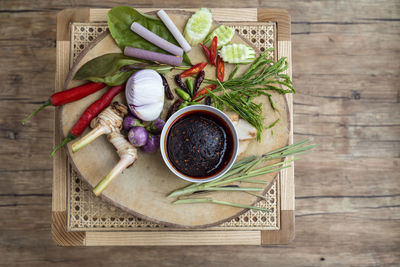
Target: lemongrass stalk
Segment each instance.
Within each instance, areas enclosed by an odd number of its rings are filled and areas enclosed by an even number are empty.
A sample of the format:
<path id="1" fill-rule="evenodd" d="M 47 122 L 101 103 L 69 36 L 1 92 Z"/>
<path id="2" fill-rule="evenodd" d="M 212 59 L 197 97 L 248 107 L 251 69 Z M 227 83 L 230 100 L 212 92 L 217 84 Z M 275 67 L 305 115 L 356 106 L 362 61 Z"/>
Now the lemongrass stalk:
<path id="1" fill-rule="evenodd" d="M 210 198 L 194 198 L 192 199 L 183 199 L 177 200 L 172 204 L 183 204 L 202 203 L 206 203 L 222 205 L 235 207 L 240 208 L 251 209 L 263 211 L 268 212 L 270 212 L 270 210 L 265 208 L 255 206 L 245 205 L 237 203 L 231 203 L 231 202 L 215 200 Z"/>
<path id="2" fill-rule="evenodd" d="M 246 179 L 240 182 L 246 183 L 250 183 L 263 184 L 268 184 L 268 182 L 262 180 L 250 179 Z"/>
<path id="3" fill-rule="evenodd" d="M 250 156 L 234 164 L 230 170 L 225 174 L 219 178 L 213 181 L 224 179 L 233 175 L 237 173 L 243 169 L 247 166 L 253 162 L 250 162 L 257 158 L 257 156 Z M 186 189 L 196 187 L 200 185 L 197 183 L 193 183 L 188 186 L 181 189 Z"/>
<path id="4" fill-rule="evenodd" d="M 213 184 L 213 186 L 218 186 L 228 184 L 234 182 L 243 180 L 247 178 L 254 177 L 265 174 L 270 173 L 277 172 L 277 171 L 291 167 L 289 164 L 288 166 L 286 166 L 270 170 L 271 171 L 265 171 L 261 173 L 248 174 L 246 175 L 221 181 L 217 183 Z"/>
<path id="5" fill-rule="evenodd" d="M 205 188 L 204 188 L 200 191 L 261 191 L 265 190 L 263 188 L 251 187 L 207 187 Z"/>
<path id="6" fill-rule="evenodd" d="M 264 196 L 257 194 L 247 191 L 246 193 L 260 198 L 266 200 L 267 200 L 269 199 L 265 196 Z"/>
<path id="7" fill-rule="evenodd" d="M 218 182 L 211 185 L 203 184 L 198 185 L 200 186 L 190 188 L 186 188 L 179 190 L 175 191 L 168 195 L 168 197 L 175 197 L 183 195 L 186 195 L 197 191 L 201 191 L 206 190 L 207 187 L 212 187 L 229 184 L 233 182 L 238 181 L 257 176 L 261 175 L 257 173 L 258 174 L 251 174 L 237 177 L 226 180 L 223 180 Z M 265 172 L 261 174 L 265 174 L 275 172 L 289 167 L 291 166 L 284 166 L 286 167 L 277 168 L 269 171 L 265 171 Z"/>
<path id="8" fill-rule="evenodd" d="M 94 187 L 93 191 L 98 197 L 110 183 L 124 170 L 130 166 L 136 161 L 137 157 L 137 151 L 135 147 L 127 141 L 123 135 L 117 131 L 116 131 L 111 133 L 107 136 L 109 141 L 112 143 L 117 150 L 118 155 L 120 156 L 120 160 L 114 168 Z"/>

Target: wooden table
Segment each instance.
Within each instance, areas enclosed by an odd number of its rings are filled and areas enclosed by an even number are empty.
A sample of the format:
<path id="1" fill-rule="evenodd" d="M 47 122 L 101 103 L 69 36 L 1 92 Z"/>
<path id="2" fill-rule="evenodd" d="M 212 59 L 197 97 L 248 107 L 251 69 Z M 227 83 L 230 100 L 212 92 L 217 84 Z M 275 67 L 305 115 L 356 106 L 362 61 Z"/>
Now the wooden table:
<path id="1" fill-rule="evenodd" d="M 19 121 L 53 92 L 55 64 L 56 13 L 62 9 L 72 7 L 110 7 L 122 1 L 54 1 L 0 0 L 0 64 L 0 77 L 2 81 L 0 88 L 0 231 L 0 264 L 33 266 L 64 265 L 88 266 L 118 264 L 136 264 L 142 266 L 164 265 L 207 266 L 216 265 L 261 266 L 266 263 L 273 265 L 388 265 L 400 262 L 400 58 L 399 50 L 400 36 L 400 5 L 397 0 L 377 1 L 356 0 L 352 1 L 260 1 L 250 0 L 236 1 L 204 1 L 203 5 L 211 7 L 257 7 L 286 8 L 292 16 L 293 74 L 297 93 L 294 99 L 295 141 L 312 135 L 316 143 L 322 144 L 315 153 L 304 156 L 296 165 L 296 239 L 291 245 L 276 247 L 230 246 L 212 247 L 120 247 L 62 248 L 54 246 L 50 236 L 52 161 L 47 155 L 52 148 L 54 110 L 50 108 L 33 119 L 28 126 L 22 127 Z M 139 0 L 135 6 L 197 7 L 182 1 L 151 1 Z"/>

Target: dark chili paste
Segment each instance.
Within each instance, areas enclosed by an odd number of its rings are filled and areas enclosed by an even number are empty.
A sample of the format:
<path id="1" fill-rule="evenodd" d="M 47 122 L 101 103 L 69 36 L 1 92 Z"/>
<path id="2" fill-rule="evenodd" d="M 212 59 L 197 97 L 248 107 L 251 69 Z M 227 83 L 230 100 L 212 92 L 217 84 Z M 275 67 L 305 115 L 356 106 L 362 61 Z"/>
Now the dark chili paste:
<path id="1" fill-rule="evenodd" d="M 172 165 L 180 172 L 191 177 L 205 178 L 214 175 L 223 169 L 228 163 L 232 155 L 232 145 L 233 139 L 231 131 L 223 120 L 212 113 L 204 111 L 194 111 L 196 112 L 186 114 L 181 117 L 172 125 L 167 137 L 167 149 L 168 157 Z"/>

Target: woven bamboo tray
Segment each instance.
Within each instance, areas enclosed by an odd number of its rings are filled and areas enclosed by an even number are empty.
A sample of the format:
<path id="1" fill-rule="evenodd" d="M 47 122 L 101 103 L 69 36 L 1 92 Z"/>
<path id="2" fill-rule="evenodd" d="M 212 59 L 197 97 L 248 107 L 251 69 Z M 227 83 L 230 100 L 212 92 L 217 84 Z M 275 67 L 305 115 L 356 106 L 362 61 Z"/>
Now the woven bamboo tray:
<path id="1" fill-rule="evenodd" d="M 268 200 L 260 201 L 257 205 L 271 209 L 270 213 L 250 210 L 234 219 L 215 227 L 196 230 L 175 229 L 143 220 L 135 217 L 95 197 L 91 192 L 88 187 L 72 169 L 64 151 L 60 151 L 54 158 L 53 199 L 53 216 L 52 231 L 55 242 L 60 245 L 178 245 L 213 244 L 217 245 L 228 244 L 256 244 L 260 245 L 288 243 L 294 236 L 294 183 L 293 168 L 281 172 L 270 186 L 266 196 Z M 270 47 L 275 47 L 275 57 L 286 56 L 291 64 L 290 25 L 290 18 L 286 11 L 273 9 L 211 9 L 215 19 L 236 29 L 238 33 L 246 38 L 262 51 Z M 81 51 L 91 43 L 96 37 L 107 29 L 105 21 L 107 9 L 67 9 L 59 13 L 57 19 L 57 54 L 56 91 L 62 90 L 66 76 L 74 61 Z M 56 122 L 55 130 L 55 144 L 60 142 L 60 132 Z M 292 122 L 292 96 L 288 95 L 289 108 Z M 291 125 L 289 142 L 292 143 L 293 130 Z M 138 9 L 143 12 L 152 11 L 156 9 Z M 291 69 L 287 72 L 291 75 Z M 57 111 L 56 121 L 59 115 Z"/>

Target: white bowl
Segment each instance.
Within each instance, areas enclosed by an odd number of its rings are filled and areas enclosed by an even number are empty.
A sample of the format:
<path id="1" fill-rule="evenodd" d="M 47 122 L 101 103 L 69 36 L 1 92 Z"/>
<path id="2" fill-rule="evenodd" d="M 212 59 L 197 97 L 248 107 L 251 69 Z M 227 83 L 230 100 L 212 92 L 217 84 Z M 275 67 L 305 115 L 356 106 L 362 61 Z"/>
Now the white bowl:
<path id="1" fill-rule="evenodd" d="M 160 145 L 161 154 L 165 163 L 172 172 L 179 177 L 187 181 L 198 183 L 208 182 L 217 179 L 223 175 L 231 168 L 237 157 L 239 144 L 238 135 L 232 121 L 228 118 L 226 114 L 219 110 L 213 107 L 206 105 L 193 105 L 184 108 L 174 113 L 167 121 L 163 129 L 161 134 Z M 189 112 L 193 114 L 193 111 L 205 111 L 210 112 L 225 122 L 232 134 L 233 142 L 233 146 L 231 155 L 227 163 L 224 168 L 213 175 L 205 178 L 197 177 L 192 177 L 185 174 L 176 169 L 171 163 L 168 157 L 167 148 L 167 137 L 170 129 L 175 122 L 185 114 Z"/>

